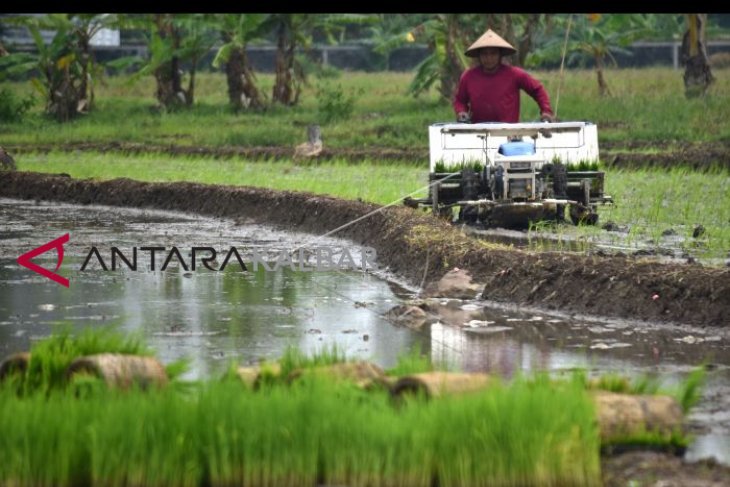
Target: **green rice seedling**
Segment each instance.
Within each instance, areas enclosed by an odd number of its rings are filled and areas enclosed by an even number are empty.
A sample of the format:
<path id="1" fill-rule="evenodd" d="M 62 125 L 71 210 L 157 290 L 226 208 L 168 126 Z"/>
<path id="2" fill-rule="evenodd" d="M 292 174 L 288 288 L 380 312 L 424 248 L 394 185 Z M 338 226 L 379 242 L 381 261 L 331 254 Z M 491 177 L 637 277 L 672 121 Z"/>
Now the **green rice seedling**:
<path id="1" fill-rule="evenodd" d="M 730 175 L 727 170 L 703 172 L 691 171 L 681 167 L 669 170 L 611 170 L 606 177 L 607 192 L 613 195 L 617 203 L 614 207 L 599 208 L 602 218 L 609 219 L 621 225 L 627 225 L 631 227 L 626 243 L 631 244 L 648 240 L 659 243 L 663 230 L 672 228 L 685 237 L 683 246 L 694 255 L 709 259 L 721 259 L 725 257 L 730 239 L 730 228 L 727 224 L 730 219 Z M 693 237 L 693 229 L 700 224 L 706 229 L 704 237 Z"/>
<path id="2" fill-rule="evenodd" d="M 46 392 L 66 386 L 66 370 L 73 360 L 82 356 L 100 353 L 114 353 L 152 356 L 153 351 L 145 346 L 141 334 L 124 335 L 109 328 L 96 329 L 88 328 L 73 336 L 70 326 L 60 328 L 59 332 L 34 344 L 30 351 L 31 357 L 27 371 L 23 379 L 23 389 L 24 393 Z"/>
<path id="3" fill-rule="evenodd" d="M 386 374 L 392 376 L 398 376 L 419 373 L 432 371 L 436 369 L 429 356 L 424 353 L 418 346 L 412 346 L 407 352 L 398 356 L 396 365 L 386 371 Z"/>
<path id="4" fill-rule="evenodd" d="M 706 370 L 704 366 L 700 366 L 690 373 L 688 377 L 682 382 L 675 395 L 682 408 L 684 413 L 687 414 L 694 405 L 701 399 L 702 393 L 702 387 L 704 386 L 706 379 Z"/>
<path id="5" fill-rule="evenodd" d="M 283 384 L 253 391 L 233 382 L 212 381 L 201 385 L 194 395 L 182 396 L 171 388 L 143 393 L 139 391 L 80 397 L 54 392 L 47 397 L 3 395 L 0 399 L 0 483 L 28 485 L 138 485 L 142 486 L 203 485 L 297 486 L 302 485 L 404 486 L 441 485 L 599 485 L 600 479 L 598 436 L 592 404 L 583 388 L 570 383 L 521 378 L 509 385 L 497 383 L 482 392 L 427 401 L 416 397 L 395 409 L 386 391 L 363 391 L 345 383 L 332 382 L 313 374 L 288 386 Z"/>
<path id="6" fill-rule="evenodd" d="M 278 362 L 281 368 L 281 376 L 286 377 L 295 370 L 339 363 L 346 361 L 346 356 L 344 350 L 335 343 L 325 345 L 313 353 L 308 355 L 304 353 L 296 346 L 287 346 Z"/>
<path id="7" fill-rule="evenodd" d="M 438 161 L 435 165 L 434 172 L 437 173 L 447 173 L 460 172 L 465 169 L 470 169 L 477 173 L 479 173 L 484 170 L 484 163 L 481 161 L 469 161 L 453 164 L 448 165 L 442 161 Z"/>

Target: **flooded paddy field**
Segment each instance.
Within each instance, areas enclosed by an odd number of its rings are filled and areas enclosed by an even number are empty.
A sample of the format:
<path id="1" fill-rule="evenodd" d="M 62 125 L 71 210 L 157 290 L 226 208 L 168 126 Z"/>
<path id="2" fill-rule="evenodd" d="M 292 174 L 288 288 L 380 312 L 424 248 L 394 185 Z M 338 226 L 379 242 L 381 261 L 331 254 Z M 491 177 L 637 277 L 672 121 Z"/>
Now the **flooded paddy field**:
<path id="1" fill-rule="evenodd" d="M 558 375 L 581 367 L 591 374 L 618 373 L 637 377 L 647 375 L 668 385 L 677 383 L 699 364 L 707 363 L 708 379 L 703 398 L 688 419 L 695 439 L 686 453 L 687 460 L 711 457 L 730 465 L 730 354 L 727 329 L 667 325 L 559 313 L 483 301 L 440 300 L 433 305 L 441 319 L 417 330 L 393 324 L 384 317 L 389 308 L 418 296 L 418 289 L 381 269 L 302 272 L 284 265 L 276 270 L 242 270 L 234 260 L 222 271 L 184 268 L 176 257 L 163 272 L 159 269 L 173 246 L 188 263 L 192 247 L 212 247 L 220 251 L 213 268 L 219 268 L 229 247 L 264 250 L 326 247 L 350 250 L 354 262 L 361 260 L 361 248 L 345 240 L 325 238 L 268 226 L 237 224 L 233 221 L 173 212 L 73 205 L 26 200 L 0 199 L 0 356 L 28 349 L 31 343 L 67 324 L 77 328 L 115 326 L 125 331 L 142 333 L 164 363 L 187 356 L 191 361 L 190 377 L 209 377 L 221 373 L 231 361 L 241 364 L 277 357 L 291 344 L 308 353 L 335 342 L 350 357 L 365 357 L 386 368 L 395 364 L 397 357 L 415 346 L 429 353 L 434 361 L 466 371 L 484 371 L 506 377 L 544 369 Z M 58 273 L 71 280 L 68 289 L 16 264 L 17 256 L 67 233 L 69 237 Z M 137 269 L 104 270 L 94 256 L 81 271 L 93 246 L 108 264 L 111 247 L 116 247 L 126 256 L 145 246 L 167 249 L 158 253 L 154 271 L 147 255 L 140 250 Z M 34 262 L 50 270 L 56 269 L 57 257 L 53 251 L 35 257 Z"/>

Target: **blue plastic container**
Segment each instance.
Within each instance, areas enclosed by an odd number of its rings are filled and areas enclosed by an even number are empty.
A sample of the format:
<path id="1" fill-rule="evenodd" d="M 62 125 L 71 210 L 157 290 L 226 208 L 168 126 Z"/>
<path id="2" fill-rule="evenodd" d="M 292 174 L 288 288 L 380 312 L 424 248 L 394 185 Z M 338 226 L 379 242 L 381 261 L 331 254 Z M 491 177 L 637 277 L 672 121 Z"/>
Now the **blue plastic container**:
<path id="1" fill-rule="evenodd" d="M 503 155 L 508 156 L 512 156 L 531 155 L 535 154 L 535 147 L 533 143 L 521 141 L 516 141 L 512 142 L 508 142 L 500 145 L 498 152 Z"/>

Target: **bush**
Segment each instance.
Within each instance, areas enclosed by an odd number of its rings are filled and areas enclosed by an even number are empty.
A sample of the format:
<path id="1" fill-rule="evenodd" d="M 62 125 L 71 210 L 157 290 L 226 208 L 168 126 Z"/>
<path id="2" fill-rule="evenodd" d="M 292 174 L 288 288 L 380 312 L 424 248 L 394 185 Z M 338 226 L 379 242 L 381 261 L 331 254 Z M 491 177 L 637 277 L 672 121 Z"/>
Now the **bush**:
<path id="1" fill-rule="evenodd" d="M 334 86 L 330 84 L 322 84 L 317 87 L 316 93 L 320 122 L 324 124 L 338 120 L 346 120 L 350 118 L 354 110 L 354 106 L 357 95 L 362 94 L 362 90 L 355 92 L 350 92 L 346 94 L 341 85 Z"/>
<path id="2" fill-rule="evenodd" d="M 296 58 L 303 72 L 306 77 L 314 76 L 318 79 L 333 79 L 340 78 L 342 74 L 342 71 L 334 66 L 313 60 L 311 57 L 304 55 L 297 55 Z"/>
<path id="3" fill-rule="evenodd" d="M 17 122 L 21 121 L 26 112 L 35 104 L 35 98 L 32 94 L 25 98 L 21 98 L 7 88 L 3 88 L 0 92 L 0 121 L 5 122 Z"/>
<path id="4" fill-rule="evenodd" d="M 726 68 L 730 67 L 730 52 L 719 52 L 709 56 L 709 60 L 710 64 L 713 68 Z"/>

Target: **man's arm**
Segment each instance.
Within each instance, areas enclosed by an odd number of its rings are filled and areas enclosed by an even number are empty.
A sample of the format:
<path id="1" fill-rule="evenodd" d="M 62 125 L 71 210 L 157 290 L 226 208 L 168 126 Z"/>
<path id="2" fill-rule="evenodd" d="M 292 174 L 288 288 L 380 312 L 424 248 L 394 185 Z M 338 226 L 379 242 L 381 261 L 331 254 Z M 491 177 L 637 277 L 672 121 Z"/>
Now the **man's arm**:
<path id="1" fill-rule="evenodd" d="M 519 86 L 530 96 L 535 100 L 539 107 L 542 121 L 554 121 L 553 111 L 550 104 L 550 100 L 547 92 L 542 84 L 538 80 L 534 78 L 525 71 L 520 69 Z"/>
<path id="2" fill-rule="evenodd" d="M 462 122 L 468 122 L 470 118 L 469 113 L 469 104 L 468 93 L 466 89 L 465 74 L 464 72 L 460 78 L 460 79 L 456 94 L 454 98 L 453 105 L 454 110 L 457 116 L 457 121 Z"/>

